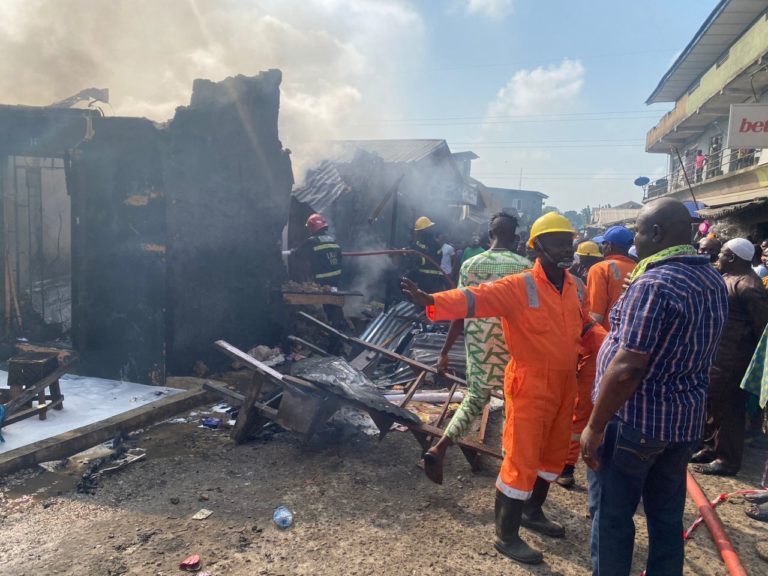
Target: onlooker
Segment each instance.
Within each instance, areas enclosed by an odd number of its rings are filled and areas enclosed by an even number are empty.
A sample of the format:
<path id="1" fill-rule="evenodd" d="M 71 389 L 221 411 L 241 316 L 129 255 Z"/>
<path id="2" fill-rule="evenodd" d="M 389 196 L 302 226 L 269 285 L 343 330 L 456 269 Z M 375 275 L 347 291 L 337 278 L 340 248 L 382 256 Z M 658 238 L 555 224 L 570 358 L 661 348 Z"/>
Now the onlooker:
<path id="1" fill-rule="evenodd" d="M 480 235 L 476 234 L 472 236 L 470 245 L 465 248 L 460 261 L 462 265 L 466 260 L 484 252 L 485 248 L 481 244 L 481 240 Z"/>
<path id="2" fill-rule="evenodd" d="M 694 162 L 695 170 L 695 176 L 696 182 L 701 182 L 703 173 L 704 166 L 706 162 L 706 158 L 702 150 L 698 149 L 696 154 Z"/>
<path id="3" fill-rule="evenodd" d="M 743 377 L 752 358 L 756 346 L 768 323 L 768 294 L 750 266 L 754 247 L 747 239 L 737 238 L 729 241 L 724 244 L 717 266 L 725 281 L 728 293 L 728 314 L 721 342 L 711 369 L 707 405 L 707 427 L 704 447 L 693 456 L 690 461 L 703 464 L 695 468 L 699 473 L 714 475 L 735 475 L 741 467 L 745 435 L 746 397 L 740 386 Z"/>
<path id="4" fill-rule="evenodd" d="M 768 248 L 763 248 L 762 245 L 754 245 L 754 254 L 752 262 L 752 267 L 756 274 L 762 279 L 768 277 L 768 268 L 766 265 L 764 254 Z M 762 244 L 767 244 L 764 240 Z"/>
<path id="5" fill-rule="evenodd" d="M 712 264 L 717 262 L 722 246 L 721 241 L 717 239 L 714 235 L 710 235 L 699 242 L 698 253 L 699 255 L 708 256 Z"/>
<path id="6" fill-rule="evenodd" d="M 628 251 L 633 244 L 634 234 L 624 226 L 612 226 L 602 235 L 594 238 L 594 243 L 600 245 L 604 259 L 590 267 L 586 280 L 591 319 L 601 324 L 606 330 L 610 329 L 608 314 L 623 292 L 624 278 L 635 269 L 635 262 L 628 257 Z M 557 481 L 561 486 L 570 487 L 575 484 L 574 471 L 578 459 L 580 435 L 586 425 L 592 410 L 592 391 L 596 374 L 596 355 L 581 352 L 578 368 L 578 387 L 576 403 L 574 409 L 571 443 L 565 467 Z"/>
<path id="7" fill-rule="evenodd" d="M 758 403 L 761 408 L 765 409 L 768 403 L 768 326 L 764 331 L 747 370 L 741 385 L 744 390 L 758 397 Z M 766 460 L 762 481 L 762 486 L 766 491 L 744 496 L 749 503 L 745 511 L 747 515 L 754 519 L 762 521 L 768 521 L 768 460 Z M 762 559 L 768 561 L 768 538 L 757 542 L 756 549 L 757 555 Z M 768 434 L 768 411 L 765 412 L 763 423 L 763 432 Z"/>
<path id="8" fill-rule="evenodd" d="M 450 277 L 452 275 L 456 259 L 456 252 L 454 247 L 448 242 L 448 238 L 446 234 L 442 233 L 439 234 L 437 239 L 439 244 L 441 245 L 440 249 L 441 261 L 441 270 Z"/>
<path id="9" fill-rule="evenodd" d="M 581 438 L 582 458 L 596 473 L 596 484 L 590 486 L 590 499 L 594 502 L 591 550 L 594 576 L 626 576 L 630 574 L 635 538 L 634 514 L 642 497 L 649 534 L 647 574 L 682 575 L 684 557 L 683 528 L 687 463 L 703 433 L 708 373 L 719 342 L 727 312 L 727 293 L 723 279 L 706 258 L 698 257 L 690 242 L 690 213 L 681 202 L 669 198 L 655 201 L 644 208 L 637 219 L 635 243 L 641 261 L 632 273 L 628 289 L 610 313 L 611 330 L 599 353 L 593 412 Z"/>

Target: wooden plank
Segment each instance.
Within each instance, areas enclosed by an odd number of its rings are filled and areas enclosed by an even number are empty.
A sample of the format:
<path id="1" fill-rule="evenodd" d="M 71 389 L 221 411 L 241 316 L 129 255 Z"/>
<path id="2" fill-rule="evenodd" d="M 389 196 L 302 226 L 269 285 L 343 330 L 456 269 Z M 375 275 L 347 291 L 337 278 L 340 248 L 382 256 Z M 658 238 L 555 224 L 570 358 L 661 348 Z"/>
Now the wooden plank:
<path id="1" fill-rule="evenodd" d="M 219 395 L 229 400 L 233 400 L 241 405 L 242 405 L 245 399 L 245 396 L 223 385 L 211 382 L 205 382 L 202 388 Z"/>
<path id="2" fill-rule="evenodd" d="M 477 441 L 482 444 L 486 443 L 485 442 L 485 438 L 490 412 L 490 404 L 486 404 L 483 410 L 480 426 L 477 438 Z"/>
<path id="3" fill-rule="evenodd" d="M 283 299 L 286 304 L 293 305 L 328 305 L 343 306 L 345 302 L 345 298 L 343 295 L 333 294 L 305 294 L 295 293 L 291 294 L 287 293 L 283 293 Z"/>
<path id="4" fill-rule="evenodd" d="M 33 385 L 28 387 L 6 405 L 7 414 L 11 414 L 30 400 L 39 394 L 39 392 L 56 381 L 79 362 L 77 357 L 71 357 L 66 363 L 60 366 L 54 371 L 37 382 Z"/>
<path id="5" fill-rule="evenodd" d="M 186 410 L 193 408 L 213 399 L 210 393 L 198 386 L 190 390 L 169 396 L 110 418 L 0 454 L 0 476 L 47 461 L 62 459 L 92 447 L 108 440 L 120 433 L 126 433 L 159 422 Z"/>
<path id="6" fill-rule="evenodd" d="M 480 444 L 475 441 L 468 439 L 462 439 L 457 442 L 459 446 L 467 448 L 479 453 L 494 457 L 498 459 L 502 459 L 501 452 L 484 444 Z M 416 435 L 439 437 L 443 436 L 443 430 L 433 425 L 423 423 L 419 424 L 402 423 Z"/>
<path id="7" fill-rule="evenodd" d="M 239 444 L 247 441 L 254 430 L 264 424 L 263 417 L 254 407 L 258 401 L 266 376 L 260 372 L 254 372 L 252 378 L 251 384 L 244 398 L 234 427 L 230 435 L 233 440 Z"/>
<path id="8" fill-rule="evenodd" d="M 23 420 L 32 416 L 38 415 L 41 412 L 52 408 L 56 409 L 63 406 L 63 395 L 60 399 L 53 401 L 53 400 L 37 406 L 19 411 L 16 412 L 5 420 L 4 426 L 8 426 L 15 423 Z"/>

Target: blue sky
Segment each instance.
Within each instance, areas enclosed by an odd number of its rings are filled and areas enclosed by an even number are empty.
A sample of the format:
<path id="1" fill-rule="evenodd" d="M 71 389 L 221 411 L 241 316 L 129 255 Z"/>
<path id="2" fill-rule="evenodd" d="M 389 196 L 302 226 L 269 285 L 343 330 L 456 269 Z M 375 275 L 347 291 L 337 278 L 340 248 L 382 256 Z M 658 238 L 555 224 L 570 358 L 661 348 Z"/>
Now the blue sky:
<path id="1" fill-rule="evenodd" d="M 549 203 L 564 210 L 641 198 L 641 191 L 631 183 L 637 175 L 660 176 L 666 168 L 665 156 L 644 153 L 644 135 L 671 105 L 646 106 L 644 102 L 676 56 L 716 5 L 715 0 L 622 2 L 599 0 L 584 2 L 546 2 L 522 0 L 496 2 L 492 1 L 478 3 L 499 9 L 494 13 L 482 10 L 470 14 L 464 2 L 422 2 L 417 4 L 425 26 L 426 47 L 420 67 L 411 68 L 407 83 L 409 96 L 402 111 L 404 119 L 428 118 L 436 120 L 396 122 L 387 128 L 391 137 L 446 137 L 453 150 L 472 149 L 480 156 L 472 172 L 488 185 L 518 187 L 522 170 L 522 188 L 541 190 L 550 196 Z M 482 126 L 499 91 L 516 77 L 504 102 L 494 108 L 495 125 Z M 458 122 L 446 118 L 468 118 Z"/>
<path id="2" fill-rule="evenodd" d="M 659 79 L 715 6 L 716 0 L 641 0 L 636 2 L 597 0 L 157 0 L 104 0 L 96 11 L 89 0 L 1 0 L 0 17 L 0 103 L 46 105 L 91 86 L 110 88 L 110 102 L 104 114 L 144 116 L 161 122 L 171 118 L 176 107 L 188 103 L 194 78 L 217 80 L 236 74 L 252 75 L 269 68 L 282 69 L 280 136 L 285 146 L 290 148 L 297 180 L 327 152 L 327 141 L 342 138 L 445 138 L 455 152 L 472 148 L 479 156 L 472 174 L 489 185 L 537 189 L 549 195 L 551 204 L 563 210 L 639 200 L 642 192 L 631 183 L 638 175 L 663 176 L 666 157 L 644 153 L 644 136 L 672 104 L 647 107 L 644 103 Z"/>

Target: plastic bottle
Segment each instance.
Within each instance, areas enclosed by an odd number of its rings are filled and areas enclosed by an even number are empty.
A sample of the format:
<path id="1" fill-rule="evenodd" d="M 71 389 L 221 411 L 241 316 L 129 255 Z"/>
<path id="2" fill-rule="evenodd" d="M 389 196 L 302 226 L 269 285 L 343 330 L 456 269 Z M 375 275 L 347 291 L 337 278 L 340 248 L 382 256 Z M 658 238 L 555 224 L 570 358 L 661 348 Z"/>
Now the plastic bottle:
<path id="1" fill-rule="evenodd" d="M 273 521 L 277 528 L 283 530 L 290 528 L 292 526 L 294 519 L 294 514 L 288 507 L 284 506 L 280 506 L 276 508 L 273 514 Z"/>

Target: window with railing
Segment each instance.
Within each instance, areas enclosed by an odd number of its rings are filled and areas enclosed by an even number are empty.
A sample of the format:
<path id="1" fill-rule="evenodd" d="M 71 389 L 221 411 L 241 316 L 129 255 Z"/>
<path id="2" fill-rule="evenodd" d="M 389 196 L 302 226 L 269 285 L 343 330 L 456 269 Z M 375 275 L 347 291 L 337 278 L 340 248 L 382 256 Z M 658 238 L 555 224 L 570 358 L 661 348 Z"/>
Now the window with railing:
<path id="1" fill-rule="evenodd" d="M 683 157 L 684 171 L 679 161 L 673 157 L 673 164 L 671 172 L 648 185 L 645 190 L 644 199 L 654 198 L 687 187 L 686 175 L 692 186 L 699 184 L 711 179 L 750 168 L 760 163 L 762 149 L 757 148 L 721 149 L 722 136 L 715 136 L 710 141 L 710 146 L 707 154 L 690 151 Z"/>

